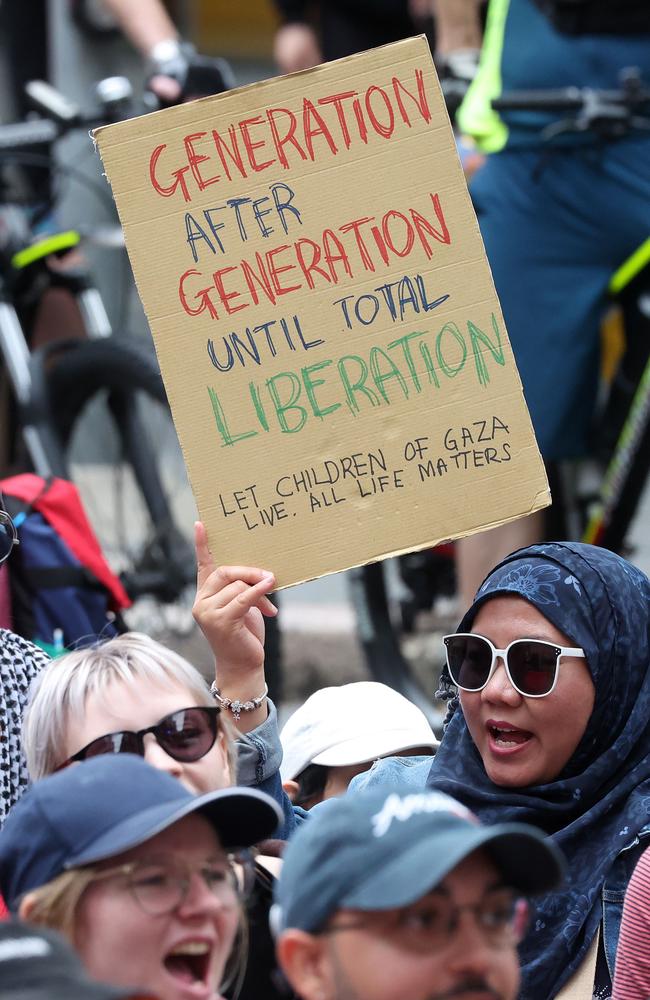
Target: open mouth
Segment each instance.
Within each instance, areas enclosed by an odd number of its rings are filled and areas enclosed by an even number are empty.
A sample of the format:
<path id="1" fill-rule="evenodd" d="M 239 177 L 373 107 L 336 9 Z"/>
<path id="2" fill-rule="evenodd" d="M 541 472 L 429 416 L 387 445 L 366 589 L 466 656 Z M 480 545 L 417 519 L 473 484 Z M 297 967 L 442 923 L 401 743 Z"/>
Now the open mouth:
<path id="1" fill-rule="evenodd" d="M 507 749 L 522 745 L 526 743 L 531 739 L 533 734 L 515 727 L 509 727 L 500 723 L 499 724 L 487 723 L 487 729 L 489 734 L 495 745 L 499 748 Z"/>
<path id="2" fill-rule="evenodd" d="M 198 983 L 207 986 L 210 965 L 211 947 L 207 941 L 185 941 L 173 949 L 165 956 L 164 965 L 168 973 L 180 982 L 186 985 L 191 985 Z"/>

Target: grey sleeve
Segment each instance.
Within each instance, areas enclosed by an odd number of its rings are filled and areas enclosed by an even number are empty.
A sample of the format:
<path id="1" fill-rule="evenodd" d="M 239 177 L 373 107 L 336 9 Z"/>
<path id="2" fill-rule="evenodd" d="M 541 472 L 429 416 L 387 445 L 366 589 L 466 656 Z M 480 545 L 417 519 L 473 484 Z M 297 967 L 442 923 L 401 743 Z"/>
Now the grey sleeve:
<path id="1" fill-rule="evenodd" d="M 237 784 L 245 786 L 255 786 L 266 780 L 279 771 L 282 758 L 282 748 L 280 742 L 276 707 L 269 698 L 267 702 L 269 712 L 268 717 L 260 726 L 238 738 L 236 742 L 237 752 Z"/>

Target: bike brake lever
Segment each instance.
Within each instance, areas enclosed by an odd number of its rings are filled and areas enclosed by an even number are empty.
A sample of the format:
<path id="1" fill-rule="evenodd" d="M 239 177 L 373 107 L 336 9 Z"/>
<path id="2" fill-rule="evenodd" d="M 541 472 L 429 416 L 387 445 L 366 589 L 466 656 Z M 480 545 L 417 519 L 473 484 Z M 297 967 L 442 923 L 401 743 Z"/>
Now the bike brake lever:
<path id="1" fill-rule="evenodd" d="M 541 136 L 543 142 L 550 141 L 560 135 L 573 132 L 582 131 L 582 128 L 578 127 L 577 123 L 577 119 L 563 119 L 563 120 L 549 124 L 542 129 Z"/>
<path id="2" fill-rule="evenodd" d="M 60 124 L 69 126 L 80 118 L 80 110 L 77 105 L 48 83 L 41 80 L 31 80 L 25 84 L 25 93 L 36 110 L 44 112 Z"/>

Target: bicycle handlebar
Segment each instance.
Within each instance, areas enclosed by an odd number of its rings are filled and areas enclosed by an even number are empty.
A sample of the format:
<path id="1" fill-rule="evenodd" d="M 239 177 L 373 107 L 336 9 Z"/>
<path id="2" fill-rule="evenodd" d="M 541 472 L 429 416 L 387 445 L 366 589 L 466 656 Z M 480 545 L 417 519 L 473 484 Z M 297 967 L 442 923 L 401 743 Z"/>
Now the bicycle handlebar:
<path id="1" fill-rule="evenodd" d="M 61 133 L 60 125 L 49 119 L 34 119 L 34 120 L 4 125 L 0 125 L 0 149 L 14 149 L 18 147 L 26 147 L 53 143 Z"/>
<path id="2" fill-rule="evenodd" d="M 157 109 L 160 105 L 154 102 L 153 94 L 149 100 L 134 101 L 131 86 L 127 78 L 111 77 L 100 81 L 95 86 L 96 108 L 89 112 L 83 112 L 70 102 L 52 86 L 41 81 L 32 81 L 25 86 L 26 93 L 38 111 L 38 116 L 24 121 L 0 125 L 0 150 L 13 150 L 53 143 L 66 134 L 75 130 L 94 128 Z"/>
<path id="3" fill-rule="evenodd" d="M 560 89 L 506 91 L 499 97 L 492 100 L 492 107 L 496 110 L 538 110 L 542 111 L 565 110 L 582 110 L 593 106 L 600 109 L 617 107 L 622 111 L 636 111 L 645 104 L 650 105 L 650 90 L 629 91 L 625 90 L 604 90 L 589 88 L 568 87 Z"/>
<path id="4" fill-rule="evenodd" d="M 567 117 L 552 122 L 542 129 L 540 134 L 543 141 L 548 141 L 567 133 L 592 133 L 606 140 L 624 137 L 632 131 L 650 131 L 650 90 L 643 85 L 639 71 L 631 66 L 620 72 L 620 89 L 608 89 L 569 87 L 560 89 L 527 90 L 506 92 L 491 101 L 492 108 L 496 111 L 564 112 Z"/>
<path id="5" fill-rule="evenodd" d="M 576 87 L 562 89 L 507 91 L 499 97 L 492 100 L 492 107 L 496 110 L 580 110 L 584 104 L 584 98 L 583 91 Z"/>
<path id="6" fill-rule="evenodd" d="M 611 89 L 573 86 L 557 88 L 506 91 L 491 101 L 491 107 L 498 112 L 532 112 L 565 115 L 541 128 L 540 134 L 542 141 L 549 141 L 566 133 L 593 133 L 604 139 L 620 138 L 634 131 L 650 131 L 650 90 L 636 67 L 626 67 L 619 73 L 619 89 Z M 453 117 L 465 97 L 468 87 L 467 81 L 442 78 L 441 87 L 449 113 Z M 539 122 L 530 121 L 522 126 L 536 130 L 540 129 Z"/>

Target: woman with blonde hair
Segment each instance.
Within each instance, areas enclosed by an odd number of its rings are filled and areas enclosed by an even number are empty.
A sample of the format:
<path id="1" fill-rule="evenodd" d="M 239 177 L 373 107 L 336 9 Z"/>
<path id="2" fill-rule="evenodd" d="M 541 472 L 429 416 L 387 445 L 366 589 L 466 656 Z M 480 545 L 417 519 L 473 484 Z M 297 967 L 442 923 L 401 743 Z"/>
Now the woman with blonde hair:
<path id="1" fill-rule="evenodd" d="M 267 795 L 251 789 L 224 788 L 196 797 L 180 783 L 135 755 L 104 755 L 63 770 L 32 785 L 11 812 L 0 835 L 0 888 L 11 912 L 29 922 L 58 930 L 73 944 L 89 974 L 112 985 L 138 988 L 165 1000 L 213 1000 L 226 977 L 228 961 L 245 920 L 243 902 L 246 862 L 231 856 L 233 850 L 248 847 L 272 834 L 281 816 L 280 808 Z"/>
<path id="2" fill-rule="evenodd" d="M 285 821 L 277 835 L 286 839 L 296 822 L 292 806 L 283 794 L 279 772 L 281 756 L 276 709 L 268 699 L 264 677 L 263 616 L 277 613 L 267 596 L 275 581 L 271 573 L 244 567 L 214 567 L 202 524 L 197 526 L 198 583 L 194 614 L 215 655 L 215 679 L 211 687 L 185 658 L 143 634 L 128 633 L 91 647 L 69 652 L 47 665 L 33 683 L 23 722 L 23 749 L 32 781 L 43 777 L 70 763 L 98 755 L 129 752 L 141 754 L 148 762 L 183 782 L 191 792 L 202 793 L 237 783 L 256 787 L 271 794 L 284 808 Z"/>
<path id="3" fill-rule="evenodd" d="M 127 633 L 93 646 L 66 653 L 44 668 L 33 683 L 23 722 L 23 744 L 31 780 L 42 778 L 73 762 L 108 753 L 137 753 L 161 769 L 180 779 L 191 792 L 198 793 L 232 785 L 237 774 L 235 740 L 240 733 L 216 704 L 204 679 L 186 659 L 147 636 L 139 633 Z M 127 727 L 156 720 L 142 732 Z"/>
<path id="4" fill-rule="evenodd" d="M 93 647 L 70 652 L 49 663 L 34 682 L 23 720 L 23 746 L 31 779 L 40 779 L 71 764 L 109 755 L 138 754 L 154 767 L 178 780 L 192 793 L 201 795 L 234 785 L 251 786 L 272 796 L 284 812 L 276 837 L 286 839 L 300 819 L 282 789 L 279 769 L 281 758 L 276 709 L 267 698 L 264 679 L 263 616 L 277 613 L 267 596 L 274 584 L 273 574 L 238 566 L 215 568 L 202 525 L 196 525 L 198 576 L 194 615 L 215 654 L 215 679 L 211 688 L 190 662 L 146 636 L 130 632 Z M 277 995 L 273 980 L 275 963 L 267 916 L 271 892 L 269 873 L 258 864 L 251 902 L 251 957 L 240 994 L 241 1000 L 263 994 L 270 1000 Z"/>

